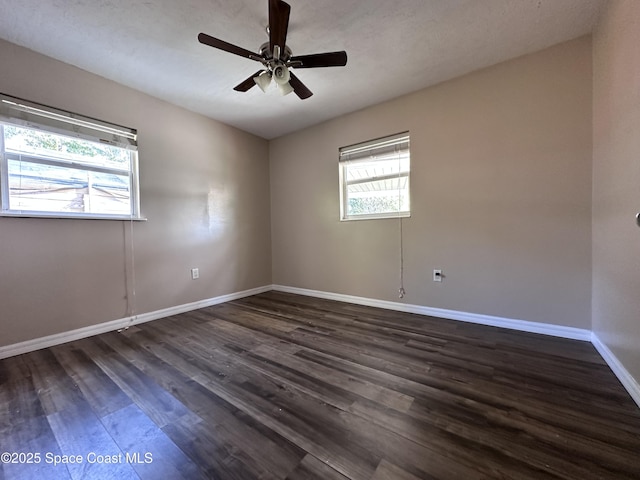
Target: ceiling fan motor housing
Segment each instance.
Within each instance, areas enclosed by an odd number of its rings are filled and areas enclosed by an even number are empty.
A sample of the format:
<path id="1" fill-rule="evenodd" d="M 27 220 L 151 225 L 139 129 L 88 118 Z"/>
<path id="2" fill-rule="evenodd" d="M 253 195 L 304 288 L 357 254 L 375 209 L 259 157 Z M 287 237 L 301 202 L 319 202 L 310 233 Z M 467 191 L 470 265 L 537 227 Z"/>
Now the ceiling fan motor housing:
<path id="1" fill-rule="evenodd" d="M 261 44 L 259 51 L 262 58 L 269 60 L 273 59 L 273 53 L 271 50 L 269 42 Z M 280 51 L 280 58 L 283 62 L 287 62 L 291 58 L 292 54 L 292 50 L 286 45 L 284 51 Z"/>

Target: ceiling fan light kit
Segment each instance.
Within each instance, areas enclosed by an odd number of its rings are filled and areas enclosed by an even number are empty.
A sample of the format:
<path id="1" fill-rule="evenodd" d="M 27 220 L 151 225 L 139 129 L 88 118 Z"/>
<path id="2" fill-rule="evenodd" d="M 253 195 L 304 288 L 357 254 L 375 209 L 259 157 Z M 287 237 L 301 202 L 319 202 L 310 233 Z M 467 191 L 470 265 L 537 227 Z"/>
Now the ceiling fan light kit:
<path id="1" fill-rule="evenodd" d="M 281 95 L 287 95 L 293 91 L 301 99 L 307 99 L 314 94 L 289 69 L 345 66 L 347 62 L 347 55 L 345 51 L 330 52 L 298 56 L 293 56 L 291 49 L 286 44 L 286 40 L 291 6 L 282 0 L 269 0 L 269 24 L 266 30 L 270 40 L 261 46 L 258 54 L 203 33 L 198 34 L 198 39 L 200 43 L 261 63 L 263 68 L 236 86 L 234 90 L 241 92 L 246 92 L 255 85 L 259 86 L 262 91 L 266 92 L 272 78 L 277 85 Z"/>
<path id="2" fill-rule="evenodd" d="M 290 78 L 290 73 L 286 65 L 282 64 L 277 64 L 273 70 L 273 77 L 275 81 L 278 85 L 282 85 L 289 82 Z"/>
<path id="3" fill-rule="evenodd" d="M 293 87 L 288 83 L 284 83 L 284 84 L 278 86 L 279 91 L 282 96 L 286 96 L 294 91 Z"/>
<path id="4" fill-rule="evenodd" d="M 260 74 L 252 78 L 253 80 L 258 86 L 262 91 L 266 93 L 267 89 L 269 86 L 271 82 L 271 73 L 267 71 L 262 71 Z"/>

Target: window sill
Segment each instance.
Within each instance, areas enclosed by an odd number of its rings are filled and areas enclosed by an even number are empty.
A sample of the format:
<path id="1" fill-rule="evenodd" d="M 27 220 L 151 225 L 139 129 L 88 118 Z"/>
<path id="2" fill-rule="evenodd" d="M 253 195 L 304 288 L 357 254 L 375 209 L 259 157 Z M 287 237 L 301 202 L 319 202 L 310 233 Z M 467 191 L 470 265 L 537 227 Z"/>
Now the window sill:
<path id="1" fill-rule="evenodd" d="M 407 212 L 398 214 L 397 213 L 389 214 L 384 214 L 362 215 L 356 216 L 344 217 L 339 220 L 343 222 L 351 221 L 374 220 L 388 219 L 409 218 L 411 217 L 411 214 Z"/>
<path id="2" fill-rule="evenodd" d="M 106 220 L 129 221 L 147 221 L 147 217 L 134 217 L 126 215 L 118 215 L 80 214 L 67 214 L 54 212 L 50 213 L 44 212 L 8 212 L 0 212 L 0 217 L 27 218 L 67 219 L 82 220 Z"/>

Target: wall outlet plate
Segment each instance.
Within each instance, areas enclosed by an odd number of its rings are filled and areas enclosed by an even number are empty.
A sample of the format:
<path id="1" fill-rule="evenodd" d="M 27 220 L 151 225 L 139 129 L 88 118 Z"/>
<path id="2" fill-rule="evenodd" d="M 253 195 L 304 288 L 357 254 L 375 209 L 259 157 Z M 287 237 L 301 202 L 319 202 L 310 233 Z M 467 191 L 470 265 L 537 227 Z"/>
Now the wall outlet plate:
<path id="1" fill-rule="evenodd" d="M 199 277 L 199 268 L 192 268 L 191 271 L 191 276 L 193 280 L 198 279 Z"/>
<path id="2" fill-rule="evenodd" d="M 433 281 L 436 282 L 442 282 L 443 275 L 441 269 L 434 269 L 433 272 Z"/>

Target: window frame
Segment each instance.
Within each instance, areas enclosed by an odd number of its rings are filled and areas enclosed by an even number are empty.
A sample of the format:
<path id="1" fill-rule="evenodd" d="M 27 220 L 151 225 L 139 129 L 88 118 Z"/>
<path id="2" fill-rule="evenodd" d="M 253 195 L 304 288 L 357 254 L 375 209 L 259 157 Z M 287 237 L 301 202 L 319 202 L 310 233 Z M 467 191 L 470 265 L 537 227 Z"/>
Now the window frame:
<path id="1" fill-rule="evenodd" d="M 140 196 L 139 173 L 136 130 L 21 99 L 0 93 L 0 217 L 29 217 L 118 220 L 147 220 L 140 214 Z M 129 213 L 103 213 L 10 209 L 9 161 L 23 161 L 31 164 L 52 166 L 70 170 L 112 174 L 129 177 Z M 43 132 L 63 137 L 68 137 L 90 142 L 117 147 L 128 151 L 129 159 L 127 168 L 107 167 L 43 154 L 19 153 L 5 151 L 4 125 L 10 125 L 25 129 Z"/>
<path id="2" fill-rule="evenodd" d="M 407 218 L 411 217 L 411 197 L 410 180 L 411 170 L 410 139 L 410 132 L 406 131 L 398 134 L 391 135 L 360 143 L 344 147 L 339 148 L 339 160 L 338 164 L 339 168 L 340 202 L 340 221 L 350 221 L 398 218 Z M 406 177 L 407 184 L 408 206 L 407 210 L 403 210 L 395 212 L 381 212 L 370 214 L 361 214 L 349 215 L 347 203 L 349 199 L 348 190 L 348 186 L 358 183 L 366 183 L 378 180 L 401 178 Z M 372 157 L 366 157 L 353 160 L 343 160 L 342 158 L 354 152 L 361 151 L 370 150 L 374 151 L 379 148 L 401 143 L 406 143 L 407 147 L 409 166 L 408 171 L 404 173 L 400 171 L 396 174 L 379 177 L 367 177 L 367 179 L 350 182 L 346 180 L 346 170 L 350 165 L 372 161 Z"/>

